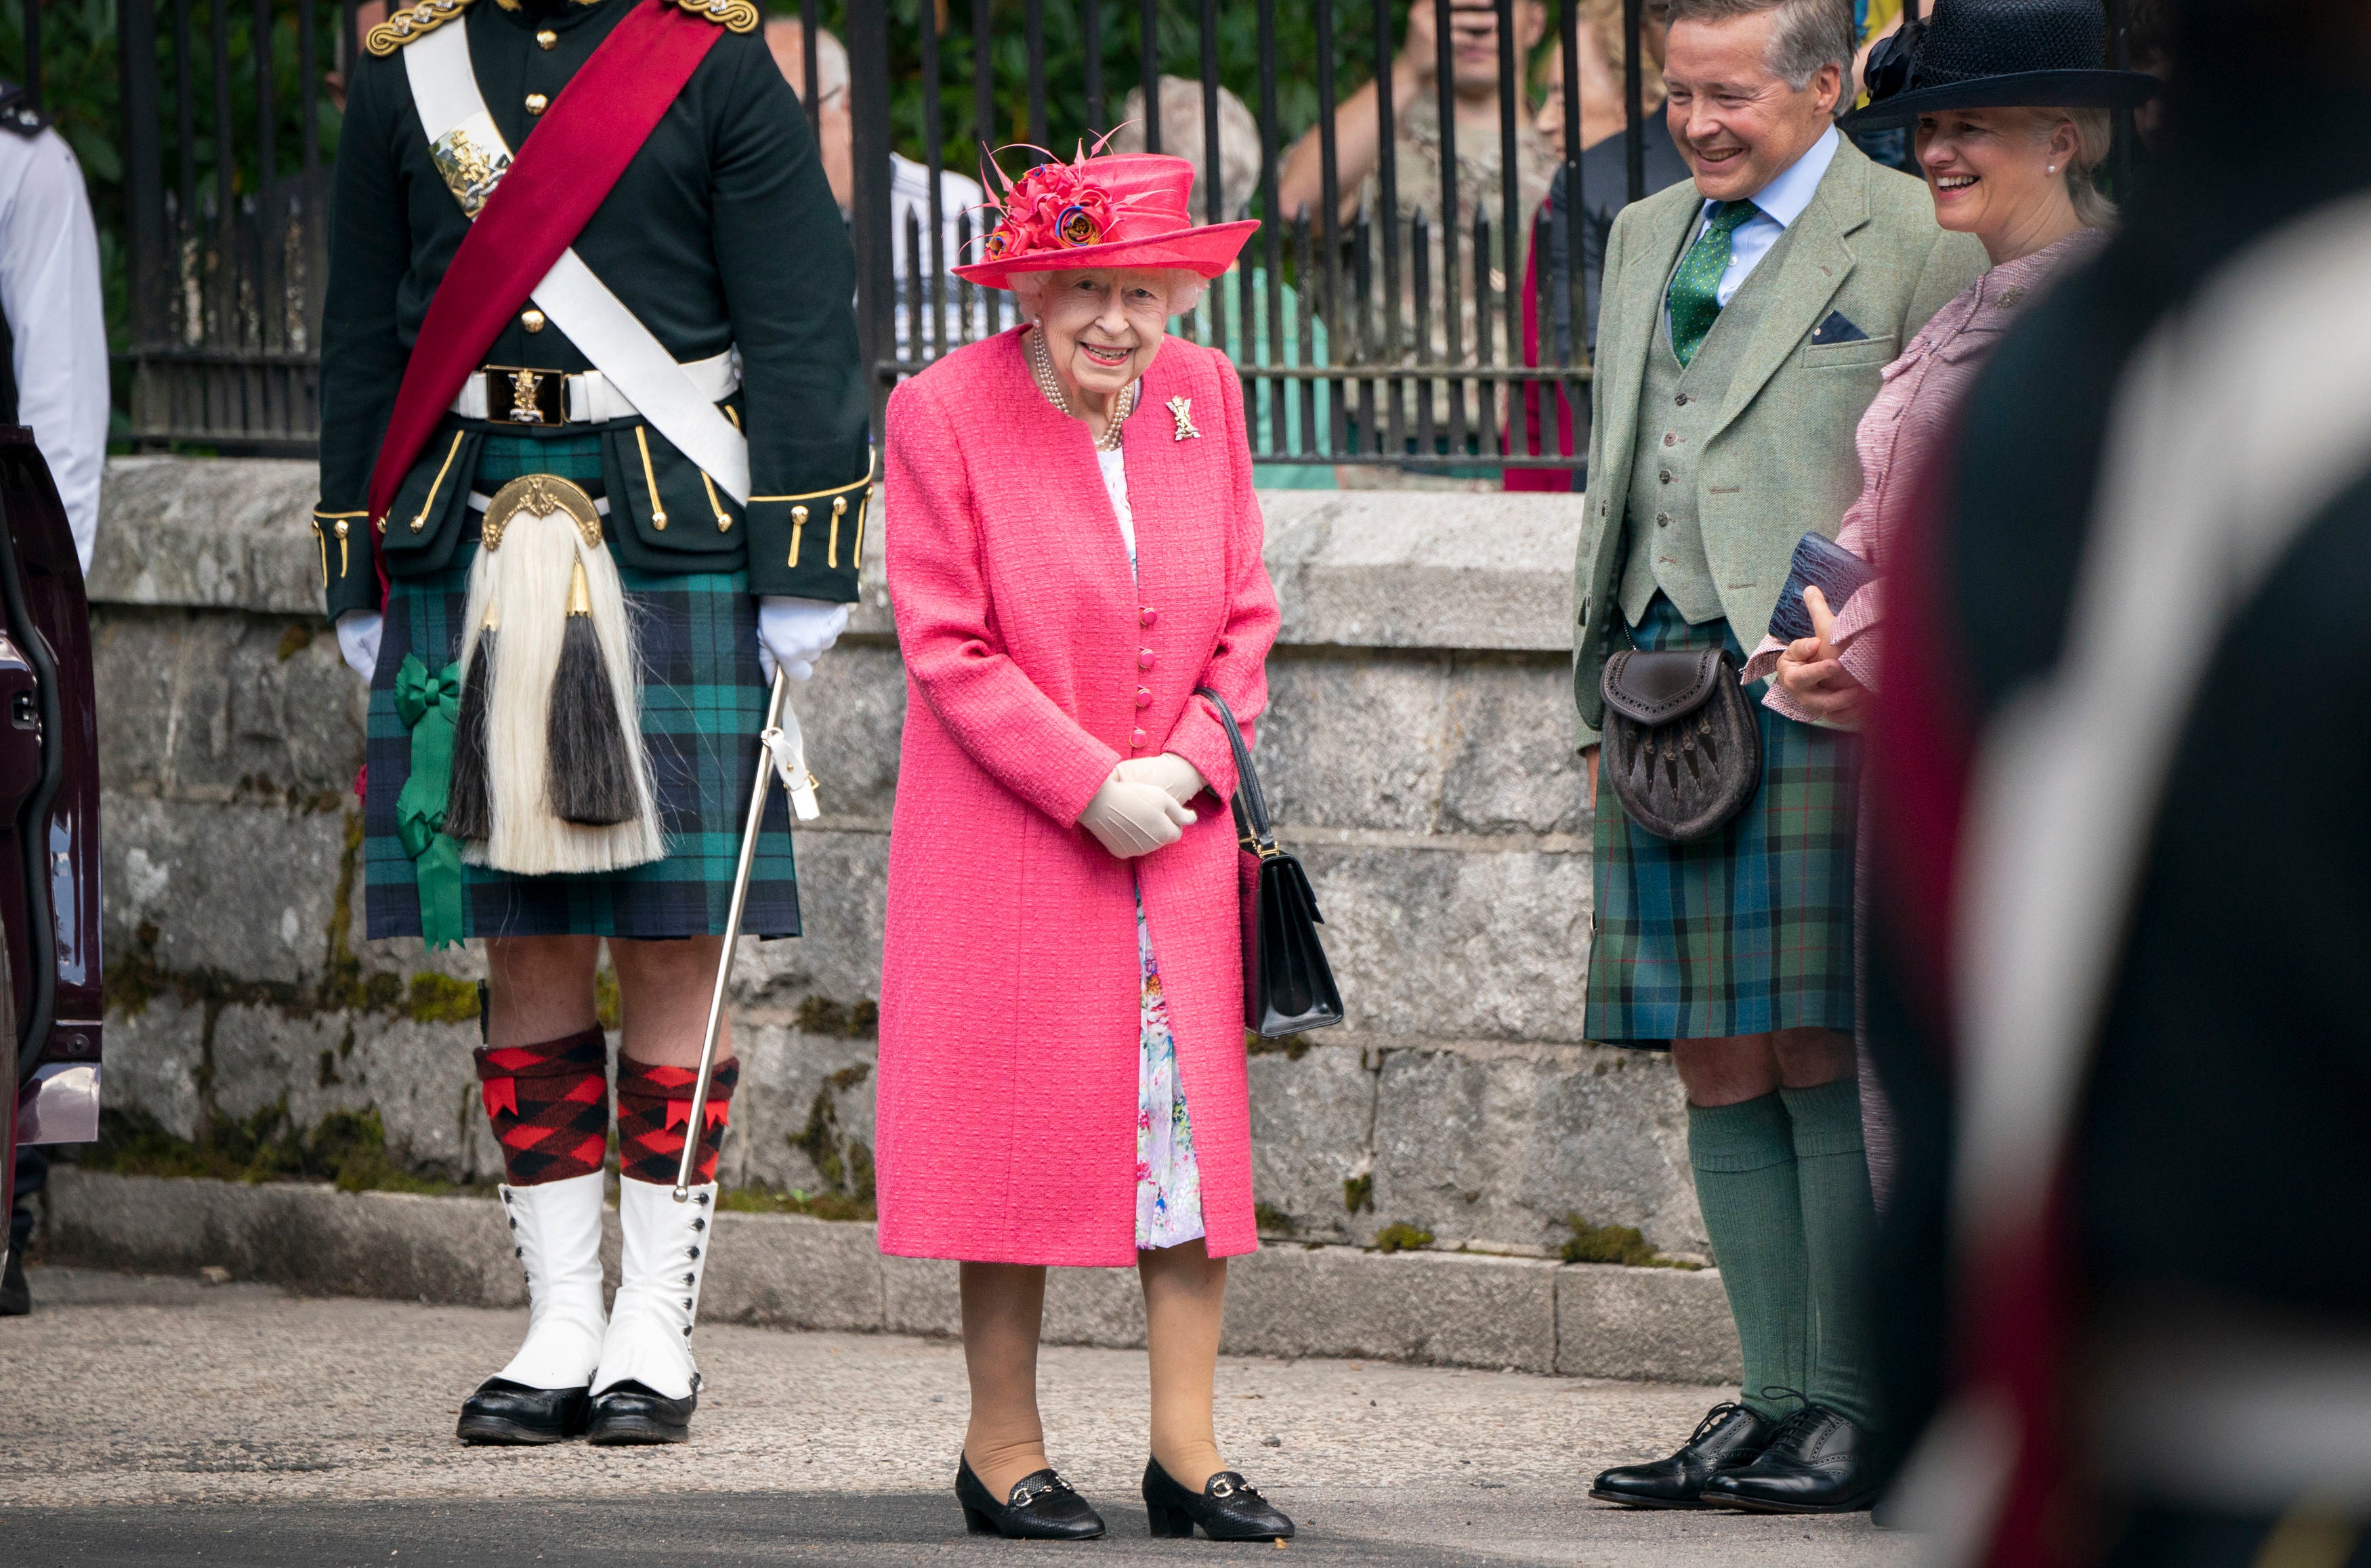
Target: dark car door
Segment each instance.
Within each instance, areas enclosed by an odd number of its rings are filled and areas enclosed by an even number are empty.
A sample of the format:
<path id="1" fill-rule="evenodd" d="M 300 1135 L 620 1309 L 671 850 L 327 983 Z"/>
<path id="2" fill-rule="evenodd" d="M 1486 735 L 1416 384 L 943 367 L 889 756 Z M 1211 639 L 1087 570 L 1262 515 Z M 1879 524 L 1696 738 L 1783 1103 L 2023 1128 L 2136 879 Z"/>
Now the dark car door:
<path id="1" fill-rule="evenodd" d="M 55 487 L 28 428 L 0 425 L 0 933 L 6 971 L 0 979 L 0 1066 L 15 1090 L 13 1114 L 1 1128 L 0 1199 L 11 1197 L 16 1144 L 89 1141 L 98 1134 L 102 1012 L 99 932 L 99 789 L 88 612 L 75 542 Z"/>

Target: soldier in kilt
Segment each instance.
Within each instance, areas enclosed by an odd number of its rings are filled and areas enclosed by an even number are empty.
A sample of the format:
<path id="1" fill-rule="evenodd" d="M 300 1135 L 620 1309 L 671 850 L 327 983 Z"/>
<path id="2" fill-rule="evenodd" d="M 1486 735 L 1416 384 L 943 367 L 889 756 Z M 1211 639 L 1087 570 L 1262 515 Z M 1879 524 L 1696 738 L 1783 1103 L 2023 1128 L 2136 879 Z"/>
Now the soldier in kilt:
<path id="1" fill-rule="evenodd" d="M 1687 1094 L 1690 1156 L 1702 1213 L 1743 1347 L 1743 1384 L 1671 1457 L 1600 1474 L 1590 1494 L 1625 1506 L 1819 1512 L 1868 1508 L 1879 1487 L 1879 1424 L 1863 1292 L 1875 1225 L 1856 1078 L 1853 926 L 1857 739 L 1776 714 L 1749 687 L 1760 741 L 1760 778 L 1739 812 L 1706 836 L 1675 842 L 1630 819 L 1598 761 L 1605 663 L 1616 651 L 1725 650 L 1737 666 L 1765 632 L 1798 541 L 1810 532 L 1833 537 L 1861 484 L 1854 434 L 1890 361 L 1985 264 L 1975 242 L 1939 231 L 1924 184 L 1874 165 L 1833 128 L 1854 57 L 1851 0 L 1672 0 L 1667 57 L 1671 130 L 1694 178 L 1624 210 L 1609 236 L 1597 352 L 1590 494 L 1577 565 L 1576 705 L 1595 800 L 1595 896 L 1585 1034 L 1604 1044 L 1668 1051 Z"/>
<path id="2" fill-rule="evenodd" d="M 369 33 L 341 135 L 322 361 L 320 559 L 328 608 L 349 662 L 370 684 L 364 847 L 368 937 L 484 943 L 491 995 L 477 1076 L 506 1169 L 502 1193 L 532 1305 L 520 1353 L 466 1401 L 458 1435 L 469 1443 L 683 1442 L 700 1386 L 688 1344 L 715 1213 L 713 1174 L 737 1068 L 726 1036 L 700 1127 L 687 1116 L 774 668 L 803 681 L 844 626 L 865 547 L 871 458 L 852 307 L 852 253 L 804 117 L 767 52 L 752 6 L 713 0 L 426 0 Z M 563 95 L 579 73 L 653 57 L 649 38 L 686 56 L 688 75 L 573 236 L 571 256 L 628 309 L 627 326 L 564 310 L 548 278 L 498 331 L 408 466 L 396 442 L 419 363 L 439 349 L 432 314 L 457 254 L 537 151 L 606 133 Z M 611 1117 L 608 1048 L 595 1011 L 595 964 L 607 940 L 625 1018 L 614 1079 L 623 1266 L 608 1311 L 599 1253 Z M 764 820 L 742 930 L 765 938 L 800 933 L 788 814 L 778 797 Z M 653 340 L 695 395 L 647 415 L 627 386 L 648 386 Z M 676 434 L 723 429 L 732 462 L 689 455 Z M 440 106 L 476 92 L 484 112 L 432 139 Z M 691 1202 L 671 1194 L 687 1138 L 698 1140 Z M 614 32 L 620 53 L 593 61 Z"/>

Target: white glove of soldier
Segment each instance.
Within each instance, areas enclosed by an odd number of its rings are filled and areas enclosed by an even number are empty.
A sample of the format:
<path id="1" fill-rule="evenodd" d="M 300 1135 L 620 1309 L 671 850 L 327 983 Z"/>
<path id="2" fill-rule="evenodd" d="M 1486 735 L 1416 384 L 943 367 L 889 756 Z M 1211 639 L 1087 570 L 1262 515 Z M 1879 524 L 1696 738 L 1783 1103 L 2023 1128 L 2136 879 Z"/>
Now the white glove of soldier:
<path id="1" fill-rule="evenodd" d="M 1193 765 L 1176 754 L 1164 753 L 1151 757 L 1128 759 L 1120 763 L 1116 770 L 1116 777 L 1123 781 L 1151 784 L 1162 790 L 1181 805 L 1185 805 L 1208 788 L 1207 782 Z"/>
<path id="2" fill-rule="evenodd" d="M 383 617 L 379 612 L 357 609 L 342 613 L 336 621 L 335 633 L 343 660 L 367 683 L 373 679 L 382 640 Z"/>
<path id="3" fill-rule="evenodd" d="M 1079 824 L 1093 834 L 1110 853 L 1122 859 L 1136 858 L 1180 840 L 1183 827 L 1196 822 L 1196 815 L 1156 785 L 1122 779 L 1116 775 L 1101 787 L 1080 815 Z"/>
<path id="4" fill-rule="evenodd" d="M 759 597 L 758 635 L 762 672 L 770 686 L 778 662 L 795 682 L 804 682 L 812 677 L 814 663 L 833 646 L 846 627 L 851 605 L 793 596 L 769 595 Z"/>

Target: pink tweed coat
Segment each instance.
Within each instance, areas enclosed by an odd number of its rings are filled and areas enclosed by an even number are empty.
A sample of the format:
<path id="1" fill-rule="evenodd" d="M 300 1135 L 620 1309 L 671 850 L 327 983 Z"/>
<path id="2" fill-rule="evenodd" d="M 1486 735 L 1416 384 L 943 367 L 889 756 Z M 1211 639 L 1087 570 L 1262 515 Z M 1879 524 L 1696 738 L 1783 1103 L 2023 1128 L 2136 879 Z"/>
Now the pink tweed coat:
<path id="1" fill-rule="evenodd" d="M 1134 580 L 1087 430 L 1043 398 L 1014 329 L 948 355 L 899 387 L 887 406 L 885 563 L 909 690 L 890 850 L 880 1019 L 876 1151 L 880 1249 L 890 1254 L 1040 1264 L 1118 1265 L 1134 1262 L 1139 1040 L 1138 886 L 1162 976 L 1197 1152 L 1208 1249 L 1216 1257 L 1255 1249 L 1243 1019 L 1236 840 L 1227 803 L 1236 773 L 1222 729 L 1196 687 L 1221 692 L 1247 731 L 1266 702 L 1264 662 L 1278 631 L 1238 382 L 1224 354 L 1172 338 L 1158 352 L 1122 437 L 1139 565 Z M 1210 782 L 1181 842 L 1130 862 L 1114 859 L 1076 820 L 1120 760 L 1166 751 L 1183 755 Z"/>

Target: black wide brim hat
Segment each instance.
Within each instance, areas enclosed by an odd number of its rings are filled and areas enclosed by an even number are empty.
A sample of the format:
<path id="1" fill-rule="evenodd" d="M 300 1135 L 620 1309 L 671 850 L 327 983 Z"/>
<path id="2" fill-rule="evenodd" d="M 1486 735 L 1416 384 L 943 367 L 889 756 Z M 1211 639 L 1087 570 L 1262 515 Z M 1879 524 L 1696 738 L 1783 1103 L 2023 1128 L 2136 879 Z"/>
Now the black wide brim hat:
<path id="1" fill-rule="evenodd" d="M 1872 101 L 1839 121 L 1846 132 L 1899 125 L 1944 110 L 1987 108 L 2137 108 L 2158 90 L 2158 80 L 2145 73 L 2104 68 L 2108 39 L 2107 18 L 2100 0 L 1936 0 L 1930 21 L 1906 24 L 1870 52 L 1863 84 Z"/>

